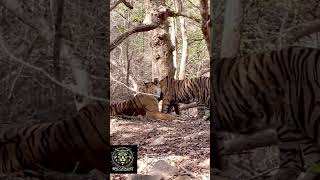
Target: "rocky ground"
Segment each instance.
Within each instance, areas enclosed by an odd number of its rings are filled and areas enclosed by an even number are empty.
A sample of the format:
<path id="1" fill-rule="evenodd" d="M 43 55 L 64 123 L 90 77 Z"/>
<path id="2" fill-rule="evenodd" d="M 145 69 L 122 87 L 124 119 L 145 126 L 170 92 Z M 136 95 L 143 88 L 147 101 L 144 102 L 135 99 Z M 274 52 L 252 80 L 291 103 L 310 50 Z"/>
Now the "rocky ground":
<path id="1" fill-rule="evenodd" d="M 209 137 L 210 133 L 210 129 L 209 122 L 201 118 L 196 118 L 189 114 L 184 114 L 179 117 L 179 119 L 172 121 L 154 120 L 138 117 L 127 119 L 116 117 L 111 117 L 111 143 L 115 145 L 120 144 L 134 144 L 138 145 L 138 175 L 127 175 L 113 174 L 111 180 L 138 179 L 144 176 L 144 179 L 152 178 L 153 179 L 165 179 L 186 180 L 190 179 L 199 180 L 209 180 L 210 145 L 210 141 Z"/>

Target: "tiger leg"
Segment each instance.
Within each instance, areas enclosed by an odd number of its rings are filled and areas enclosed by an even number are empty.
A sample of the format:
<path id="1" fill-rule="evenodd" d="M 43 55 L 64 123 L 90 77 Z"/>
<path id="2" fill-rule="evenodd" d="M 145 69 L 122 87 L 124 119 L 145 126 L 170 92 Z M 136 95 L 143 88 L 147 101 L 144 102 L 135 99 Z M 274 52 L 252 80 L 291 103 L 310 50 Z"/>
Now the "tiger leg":
<path id="1" fill-rule="evenodd" d="M 299 178 L 299 180 L 316 180 L 320 179 L 320 175 L 314 173 L 309 171 L 313 164 L 320 164 L 320 150 L 319 148 L 313 140 L 309 138 L 306 138 L 306 140 L 300 143 L 301 149 L 301 150 L 303 153 L 304 165 L 304 169 L 306 172 L 303 177 Z"/>
<path id="2" fill-rule="evenodd" d="M 290 145 L 287 144 L 289 143 L 281 143 L 280 141 L 279 148 L 279 153 L 280 163 L 278 171 L 274 178 L 276 180 L 294 180 L 298 178 L 302 171 L 303 167 L 303 161 L 301 156 L 301 152 L 299 146 L 294 144 Z"/>
<path id="3" fill-rule="evenodd" d="M 174 112 L 178 115 L 180 115 L 179 105 L 177 104 L 173 104 Z M 169 105 L 171 104 L 167 105 L 163 108 L 166 108 L 167 110 L 165 112 L 171 113 L 172 106 Z M 163 112 L 162 109 L 162 103 L 163 103 L 162 99 L 160 103 L 159 101 L 159 107 L 160 105 L 159 109 L 161 109 L 159 111 Z"/>
<path id="4" fill-rule="evenodd" d="M 145 116 L 152 119 L 156 119 L 167 120 L 172 120 L 176 119 L 176 117 L 172 115 L 159 112 L 153 111 L 147 111 Z"/>
<path id="5" fill-rule="evenodd" d="M 171 101 L 169 95 L 166 95 L 163 97 L 162 104 L 161 112 L 166 113 L 170 113 L 172 109 L 173 105 L 172 103 L 171 105 Z M 178 110 L 178 108 L 177 104 L 174 106 L 176 106 Z"/>
<path id="6" fill-rule="evenodd" d="M 176 117 L 172 115 L 159 112 L 158 102 L 156 101 L 152 101 L 154 102 L 150 102 L 145 108 L 147 110 L 145 116 L 152 119 L 171 120 L 177 119 L 176 118 Z"/>
<path id="7" fill-rule="evenodd" d="M 174 104 L 173 106 L 176 114 L 179 115 L 180 115 L 180 112 L 178 104 Z"/>
<path id="8" fill-rule="evenodd" d="M 289 123 L 293 121 L 286 120 L 287 124 L 284 126 L 280 126 L 277 128 L 277 132 L 279 141 L 279 154 L 280 162 L 279 169 L 275 177 L 276 180 L 293 180 L 297 179 L 303 170 L 304 163 L 302 153 L 300 146 L 301 142 L 306 139 L 306 137 L 302 131 L 292 123 Z"/>
<path id="9" fill-rule="evenodd" d="M 279 170 L 277 175 L 278 179 L 295 179 L 304 171 L 309 169 L 310 165 L 320 162 L 320 149 L 314 140 L 308 137 L 302 132 L 298 129 L 293 126 L 288 126 L 284 128 L 278 128 L 278 137 L 280 141 L 279 147 L 280 153 L 280 165 Z M 298 179 L 309 180 L 316 180 L 320 179 L 320 176 L 311 172 L 307 172 L 304 177 Z"/>
<path id="10" fill-rule="evenodd" d="M 295 143 L 294 147 L 291 147 L 291 148 L 287 145 L 283 145 L 280 149 L 280 168 L 277 176 L 278 176 L 279 179 L 289 179 L 301 174 L 301 172 L 306 171 L 307 169 L 307 171 L 304 175 L 304 176 L 297 178 L 300 180 L 319 180 L 320 176 L 311 172 L 308 171 L 308 170 L 312 164 L 317 163 L 317 165 L 320 161 L 320 152 L 318 147 L 311 139 L 307 138 Z"/>

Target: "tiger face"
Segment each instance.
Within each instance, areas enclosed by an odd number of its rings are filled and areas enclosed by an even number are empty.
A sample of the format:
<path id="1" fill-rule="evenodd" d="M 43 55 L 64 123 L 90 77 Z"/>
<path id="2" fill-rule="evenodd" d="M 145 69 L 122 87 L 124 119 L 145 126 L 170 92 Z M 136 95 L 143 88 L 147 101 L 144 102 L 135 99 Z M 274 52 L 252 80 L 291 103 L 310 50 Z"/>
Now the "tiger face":
<path id="1" fill-rule="evenodd" d="M 161 95 L 161 88 L 159 82 L 159 81 L 156 77 L 153 82 L 144 82 L 144 87 L 142 89 L 143 92 L 146 93 L 155 95 L 158 99 Z"/>

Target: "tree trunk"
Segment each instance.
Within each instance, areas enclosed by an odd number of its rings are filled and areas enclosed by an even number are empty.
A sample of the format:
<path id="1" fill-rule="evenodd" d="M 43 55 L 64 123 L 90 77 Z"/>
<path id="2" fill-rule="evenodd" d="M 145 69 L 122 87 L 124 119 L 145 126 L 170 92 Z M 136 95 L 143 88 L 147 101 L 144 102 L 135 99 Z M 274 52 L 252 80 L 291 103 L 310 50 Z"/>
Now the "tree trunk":
<path id="1" fill-rule="evenodd" d="M 181 80 L 185 79 L 186 69 L 187 62 L 188 58 L 188 40 L 187 33 L 185 25 L 185 21 L 184 17 L 180 17 L 180 25 L 182 40 L 182 52 L 180 64 L 179 76 L 179 80 Z"/>
<path id="2" fill-rule="evenodd" d="M 151 43 L 150 43 L 153 53 L 152 63 L 153 77 L 157 77 L 162 80 L 164 77 L 169 76 L 174 77 L 175 72 L 175 68 L 173 62 L 173 55 L 172 53 L 174 49 L 171 42 L 169 32 L 169 24 L 167 19 L 169 15 L 167 9 L 165 5 L 165 0 L 145 0 L 146 11 L 146 15 L 144 21 L 145 24 L 155 24 L 159 23 L 158 28 L 150 32 L 151 34 Z"/>
<path id="3" fill-rule="evenodd" d="M 58 0 L 56 1 L 51 1 L 52 10 L 54 10 L 54 12 L 52 12 L 52 15 L 56 15 L 52 17 L 53 20 L 55 16 L 55 33 L 53 51 L 53 61 L 54 77 L 59 81 L 63 80 L 61 79 L 60 60 L 61 43 L 62 33 L 62 26 L 61 28 L 63 15 L 64 0 Z M 63 90 L 61 86 L 55 85 L 55 87 L 56 95 L 55 93 L 57 104 L 63 104 Z"/>
<path id="4" fill-rule="evenodd" d="M 210 16 L 208 10 L 209 12 L 208 0 L 200 0 L 200 12 L 202 20 L 201 24 L 201 28 L 206 44 L 209 54 L 210 52 L 210 39 L 209 28 Z"/>
<path id="5" fill-rule="evenodd" d="M 68 61 L 72 70 L 73 77 L 76 83 L 75 84 L 76 88 L 74 90 L 81 93 L 81 95 L 84 95 L 81 102 L 76 101 L 75 103 L 78 110 L 82 107 L 89 103 L 89 98 L 85 97 L 90 95 L 92 88 L 89 79 L 88 73 L 84 70 L 83 65 L 80 58 L 75 55 L 72 46 L 65 41 L 61 41 L 61 56 Z M 0 3 L 2 5 L 5 7 L 22 21 L 27 25 L 37 30 L 40 36 L 47 42 L 51 41 L 54 34 L 46 19 L 40 17 L 27 6 L 25 6 L 22 2 L 15 0 L 2 0 Z"/>
<path id="6" fill-rule="evenodd" d="M 123 49 L 122 53 L 123 51 L 122 57 L 123 55 L 124 64 L 126 64 L 126 85 L 129 86 L 130 67 L 130 61 L 131 59 L 129 57 L 129 44 L 130 46 L 129 38 L 127 38 L 124 43 L 123 45 Z M 125 15 L 126 18 L 125 25 L 128 30 L 130 26 L 130 21 L 128 20 L 129 18 L 129 12 L 126 12 Z M 128 94 L 130 90 L 128 88 L 127 90 Z"/>
<path id="7" fill-rule="evenodd" d="M 221 57 L 233 57 L 237 55 L 239 50 L 240 44 L 240 30 L 241 10 L 241 0 L 227 0 L 226 3 L 226 8 L 224 20 L 224 26 L 222 38 L 221 51 Z"/>
<path id="8" fill-rule="evenodd" d="M 177 48 L 178 50 L 176 36 L 177 29 L 177 25 L 176 18 L 172 17 L 174 18 L 171 18 L 170 23 L 170 35 L 172 44 L 174 48 L 173 53 L 172 51 L 173 55 L 173 63 L 175 68 L 177 69 Z M 177 71 L 176 71 L 174 76 L 175 78 L 176 80 L 178 76 L 178 75 Z"/>

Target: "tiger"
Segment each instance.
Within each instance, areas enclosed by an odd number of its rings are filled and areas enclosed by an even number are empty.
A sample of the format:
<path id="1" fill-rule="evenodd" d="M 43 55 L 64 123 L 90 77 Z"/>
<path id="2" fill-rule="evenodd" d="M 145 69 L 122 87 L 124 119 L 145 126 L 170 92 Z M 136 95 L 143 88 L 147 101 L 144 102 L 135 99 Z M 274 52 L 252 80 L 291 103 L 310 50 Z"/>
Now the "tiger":
<path id="1" fill-rule="evenodd" d="M 162 79 L 158 84 L 156 80 L 153 82 L 154 86 L 152 87 L 158 87 L 160 90 L 160 98 L 163 102 L 162 103 L 162 112 L 170 113 L 174 106 L 177 114 L 181 113 L 177 113 L 178 109 L 176 104 L 181 103 L 189 104 L 188 103 L 196 102 L 200 105 L 205 107 L 210 108 L 210 77 L 202 77 L 192 78 L 181 80 L 175 80 L 171 77 L 167 76 Z M 152 92 L 159 92 L 159 90 L 155 90 Z"/>
<path id="2" fill-rule="evenodd" d="M 58 121 L 33 124 L 26 126 L 11 126 L 2 130 L 0 134 L 0 174 L 6 174 L 23 171 L 25 169 L 36 169 L 40 166 L 49 169 L 61 172 L 68 172 L 83 173 L 88 172 L 93 169 L 97 169 L 103 172 L 108 172 L 108 162 L 106 155 L 110 150 L 109 132 L 107 126 L 107 108 L 106 104 L 97 102 L 88 105 L 80 109 L 74 117 Z"/>
<path id="3" fill-rule="evenodd" d="M 162 99 L 160 98 L 161 94 L 161 90 L 158 78 L 154 78 L 154 81 L 146 82 L 144 82 L 144 87 L 143 85 L 141 91 L 144 93 L 152 94 L 159 99 L 158 100 L 158 101 L 162 101 Z M 179 105 L 177 104 L 173 104 L 174 110 L 177 115 L 180 115 Z M 162 106 L 162 102 L 161 103 L 161 108 Z"/>
<path id="4" fill-rule="evenodd" d="M 307 161 L 315 163 L 320 163 L 319 149 L 320 141 L 319 135 L 320 125 L 320 50 L 311 48 L 292 46 L 280 50 L 249 55 L 244 57 L 224 58 L 213 61 L 211 65 L 214 69 L 211 81 L 213 85 L 213 90 L 211 103 L 213 108 L 211 117 L 213 122 L 212 131 L 225 131 L 242 134 L 252 134 L 261 130 L 271 128 L 276 130 L 278 134 L 280 155 L 280 164 L 279 171 L 275 178 L 278 179 L 296 179 L 304 169 L 305 165 Z M 310 173 L 311 178 L 317 179 L 320 177 Z M 212 150 L 216 152 L 219 150 Z"/>
<path id="5" fill-rule="evenodd" d="M 148 118 L 155 119 L 168 120 L 172 120 L 176 119 L 176 117 L 172 115 L 159 112 L 158 101 L 155 97 L 151 95 L 141 94 L 137 94 L 134 98 L 122 102 L 118 102 L 111 105 L 110 108 L 110 112 L 111 116 L 119 115 L 123 115 L 134 116 L 140 115 L 144 116 Z"/>

